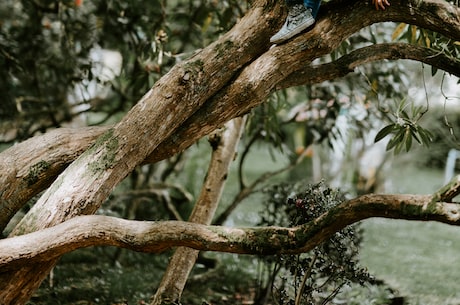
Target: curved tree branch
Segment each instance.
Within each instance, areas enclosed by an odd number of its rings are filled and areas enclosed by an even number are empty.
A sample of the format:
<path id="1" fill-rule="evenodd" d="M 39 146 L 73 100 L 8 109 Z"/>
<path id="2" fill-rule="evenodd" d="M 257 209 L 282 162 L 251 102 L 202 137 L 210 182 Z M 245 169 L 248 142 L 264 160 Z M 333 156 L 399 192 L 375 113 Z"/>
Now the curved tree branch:
<path id="1" fill-rule="evenodd" d="M 277 84 L 282 83 L 286 77 L 303 70 L 313 59 L 325 55 L 339 46 L 342 41 L 360 29 L 374 23 L 390 21 L 409 23 L 438 32 L 453 40 L 460 41 L 460 8 L 453 5 L 443 0 L 427 0 L 421 1 L 409 0 L 392 1 L 390 7 L 384 11 L 376 11 L 369 3 L 359 0 L 341 2 L 337 1 L 330 2 L 323 5 L 315 27 L 310 31 L 298 36 L 287 43 L 270 49 L 249 65 L 243 70 L 231 85 L 225 87 L 209 100 L 175 131 L 174 137 L 167 138 L 146 158 L 145 162 L 154 162 L 164 159 L 171 153 L 175 154 L 187 148 L 200 138 L 232 118 L 246 113 L 266 100 L 267 96 L 276 89 Z"/>
<path id="2" fill-rule="evenodd" d="M 343 77 L 352 72 L 359 66 L 365 64 L 386 59 L 391 60 L 409 59 L 425 63 L 454 75 L 460 78 L 460 60 L 446 55 L 438 51 L 426 47 L 404 43 L 382 43 L 361 48 L 353 51 L 332 62 L 313 66 L 307 66 L 303 69 L 293 73 L 277 85 L 277 89 L 281 89 L 308 84 L 312 84 Z"/>
<path id="3" fill-rule="evenodd" d="M 366 218 L 375 217 L 426 221 L 430 220 L 460 226 L 460 205 L 454 203 L 434 202 L 431 195 L 381 195 L 373 194 L 359 197 L 345 202 L 305 225 L 292 228 L 275 227 L 257 228 L 233 228 L 217 226 L 210 226 L 187 222 L 173 221 L 148 222 L 127 220 L 105 216 L 79 216 L 52 227 L 24 235 L 0 240 L 0 273 L 17 269 L 29 264 L 53 260 L 64 254 L 79 248 L 106 245 L 121 247 L 137 251 L 154 253 L 161 252 L 172 247 L 183 246 L 199 250 L 262 255 L 286 253 L 302 253 L 310 250 L 343 228 Z"/>
<path id="4" fill-rule="evenodd" d="M 237 83 L 245 85 L 239 90 L 229 85 L 212 97 L 196 112 L 182 124 L 178 128 L 176 132 L 161 143 L 143 162 L 153 163 L 169 157 L 185 149 L 202 137 L 232 118 L 247 112 L 265 100 L 266 96 L 273 90 L 272 85 L 277 89 L 304 84 L 318 83 L 325 80 L 344 76 L 360 64 L 383 59 L 412 59 L 421 61 L 458 76 L 459 72 L 459 61 L 427 48 L 405 44 L 382 44 L 359 49 L 331 63 L 313 67 L 309 66 L 311 59 L 332 50 L 343 39 L 361 27 L 380 21 L 402 21 L 440 32 L 455 40 L 460 40 L 460 9 L 443 0 L 426 0 L 416 4 L 401 0 L 402 2 L 392 1 L 392 6 L 383 12 L 378 12 L 361 1 L 354 1 L 342 3 L 325 4 L 322 8 L 318 24 L 313 30 L 298 37 L 285 45 L 268 51 L 247 68 L 250 72 L 241 74 Z M 63 134 L 58 137 L 54 135 L 45 135 L 40 139 L 33 139 L 25 142 L 23 147 L 30 147 L 26 154 L 34 158 L 17 158 L 12 161 L 10 156 L 21 156 L 14 147 L 0 155 L 0 168 L 3 174 L 0 180 L 0 184 L 5 190 L 1 191 L 0 220 L 0 233 L 4 228 L 9 220 L 25 202 L 48 186 L 56 176 L 109 127 L 81 129 L 81 134 L 74 131 L 66 135 L 69 130 L 59 129 Z M 35 170 L 41 164 L 51 165 L 40 168 L 40 179 L 31 184 L 27 174 L 20 174 L 25 169 Z M 252 73 L 260 67 L 265 68 L 269 65 L 273 66 L 257 84 L 253 84 Z M 49 157 L 43 158 L 43 150 L 30 150 L 40 141 L 48 145 L 47 149 Z M 309 48 L 318 47 L 305 44 L 310 41 L 320 41 L 325 44 L 317 50 L 303 51 Z M 347 29 L 343 33 L 330 26 L 335 23 L 339 24 L 341 29 Z M 5 179 L 16 179 L 13 189 Z M 265 15 L 267 25 L 274 15 Z M 74 147 L 64 148 L 70 139 Z M 74 141 L 79 137 L 85 138 L 87 142 Z M 287 78 L 272 76 L 275 74 L 285 74 Z M 268 39 L 269 31 L 265 31 L 263 35 Z M 257 90 L 264 93 L 253 94 Z M 344 4 L 349 7 L 344 11 Z M 366 17 L 355 17 L 360 14 Z M 261 75 L 260 70 L 255 75 Z M 58 145 L 64 145 L 62 150 Z M 289 69 L 295 71 L 290 74 Z M 273 14 L 279 13 L 276 9 Z"/>
<path id="5" fill-rule="evenodd" d="M 110 127 L 88 127 L 79 130 L 64 128 L 55 130 L 41 136 L 32 138 L 7 150 L 1 154 L 0 165 L 3 174 L 0 178 L 0 185 L 8 186 L 9 191 L 2 193 L 3 197 L 10 198 L 2 202 L 5 207 L 0 206 L 0 222 L 0 233 L 14 214 L 21 208 L 25 201 L 37 194 L 50 185 L 55 177 L 71 162 L 77 157 L 99 136 Z M 460 77 L 460 60 L 451 57 L 429 48 L 405 43 L 383 43 L 361 48 L 351 52 L 332 62 L 314 66 L 308 66 L 291 74 L 276 86 L 277 90 L 301 85 L 317 83 L 342 77 L 354 71 L 356 67 L 368 63 L 385 59 L 393 60 L 408 59 L 422 62 Z M 166 145 L 159 148 L 166 153 L 160 154 L 166 158 L 171 146 Z M 153 153 L 145 161 L 154 161 L 156 157 Z M 16 181 L 13 187 L 6 181 Z M 44 162 L 50 166 L 37 167 Z M 45 159 L 41 157 L 48 153 Z M 30 169 L 27 173 L 25 169 Z M 10 194 L 15 191 L 15 195 Z"/>

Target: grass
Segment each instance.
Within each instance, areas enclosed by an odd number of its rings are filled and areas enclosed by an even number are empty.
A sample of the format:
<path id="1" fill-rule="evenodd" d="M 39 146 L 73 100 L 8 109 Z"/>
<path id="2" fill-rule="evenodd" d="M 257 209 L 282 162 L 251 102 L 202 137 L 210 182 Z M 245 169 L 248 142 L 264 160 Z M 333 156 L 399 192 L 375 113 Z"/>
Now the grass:
<path id="1" fill-rule="evenodd" d="M 460 304 L 460 293 L 457 286 L 460 281 L 460 272 L 455 268 L 460 262 L 458 254 L 460 250 L 459 235 L 459 228 L 432 222 L 422 223 L 418 222 L 400 221 L 381 219 L 372 219 L 364 222 L 364 240 L 361 252 L 361 261 L 363 265 L 368 267 L 369 271 L 378 278 L 383 280 L 398 291 L 401 296 L 406 296 L 416 304 Z"/>
<path id="2" fill-rule="evenodd" d="M 381 219 L 370 219 L 363 222 L 364 236 L 361 253 L 361 261 L 363 265 L 368 267 L 369 271 L 399 291 L 400 295 L 408 297 L 410 304 L 422 304 L 427 305 L 434 304 L 460 304 L 460 292 L 457 287 L 460 282 L 460 273 L 456 268 L 460 263 L 460 228 L 433 222 L 417 222 Z M 390 177 L 393 182 L 393 188 L 388 192 L 401 193 L 428 194 L 435 191 L 442 186 L 443 178 L 443 171 L 421 168 L 408 164 L 404 166 L 398 163 L 392 168 L 399 169 L 404 172 L 394 171 Z"/>

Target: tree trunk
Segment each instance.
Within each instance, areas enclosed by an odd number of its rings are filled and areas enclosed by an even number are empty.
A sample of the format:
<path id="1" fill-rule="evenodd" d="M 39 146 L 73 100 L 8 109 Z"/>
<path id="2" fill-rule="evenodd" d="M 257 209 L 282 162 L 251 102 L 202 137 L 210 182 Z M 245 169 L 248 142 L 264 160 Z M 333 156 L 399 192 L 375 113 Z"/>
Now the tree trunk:
<path id="1" fill-rule="evenodd" d="M 206 178 L 199 197 L 189 218 L 189 222 L 204 224 L 210 225 L 221 197 L 222 192 L 224 188 L 230 165 L 234 159 L 239 141 L 245 124 L 245 119 L 241 118 L 236 118 L 225 125 L 223 131 L 212 135 L 210 140 L 213 151 Z M 199 254 L 199 251 L 189 248 L 179 247 L 175 252 L 169 262 L 168 266 L 151 304 L 153 305 L 172 304 L 176 304 L 180 303 L 180 299 L 187 280 Z"/>

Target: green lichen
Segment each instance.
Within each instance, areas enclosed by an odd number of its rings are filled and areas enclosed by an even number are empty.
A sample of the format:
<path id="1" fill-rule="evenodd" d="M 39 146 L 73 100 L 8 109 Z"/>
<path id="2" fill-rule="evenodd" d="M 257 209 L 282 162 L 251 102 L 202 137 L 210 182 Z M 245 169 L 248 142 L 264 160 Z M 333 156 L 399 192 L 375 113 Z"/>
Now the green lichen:
<path id="1" fill-rule="evenodd" d="M 113 129 L 109 129 L 105 134 L 98 138 L 94 145 L 86 153 L 91 153 L 103 147 L 102 152 L 102 156 L 95 161 L 89 163 L 88 167 L 92 174 L 96 174 L 106 170 L 112 166 L 117 152 L 119 143 L 118 138 L 113 135 Z"/>
<path id="2" fill-rule="evenodd" d="M 199 95 L 205 93 L 209 91 L 209 85 L 208 81 L 203 82 L 204 62 L 200 59 L 189 61 L 189 62 L 185 64 L 183 68 L 184 72 L 183 76 L 179 79 L 179 84 L 183 86 L 189 86 L 189 88 L 194 95 Z"/>
<path id="3" fill-rule="evenodd" d="M 403 202 L 401 204 L 401 212 L 402 214 L 410 217 L 421 218 L 423 219 L 425 217 L 431 216 L 437 213 L 437 203 L 433 201 L 428 204 L 424 206 L 419 205 L 407 204 Z"/>
<path id="4" fill-rule="evenodd" d="M 217 45 L 216 46 L 215 48 L 217 56 L 219 57 L 221 56 L 225 56 L 228 52 L 228 50 L 234 46 L 234 43 L 232 41 L 228 40 L 225 41 Z"/>
<path id="5" fill-rule="evenodd" d="M 423 208 L 424 207 L 416 205 L 408 204 L 404 203 L 406 202 L 402 202 L 400 206 L 401 213 L 404 215 L 411 216 L 420 216 L 424 213 Z"/>
<path id="6" fill-rule="evenodd" d="M 43 160 L 42 160 L 37 163 L 31 166 L 27 175 L 25 178 L 25 182 L 26 181 L 28 186 L 30 186 L 34 184 L 39 181 L 40 175 L 50 168 L 51 165 L 47 162 Z"/>
<path id="7" fill-rule="evenodd" d="M 424 213 L 427 214 L 433 215 L 438 213 L 438 206 L 437 202 L 433 201 L 432 200 L 424 209 Z"/>
<path id="8" fill-rule="evenodd" d="M 185 70 L 202 71 L 204 68 L 204 61 L 200 59 L 198 59 L 196 60 L 190 61 L 186 64 L 184 68 Z"/>
<path id="9" fill-rule="evenodd" d="M 86 154 L 91 154 L 95 151 L 102 145 L 104 145 L 112 136 L 113 138 L 113 130 L 112 128 L 108 130 L 98 138 L 96 140 L 88 149 L 85 153 Z"/>

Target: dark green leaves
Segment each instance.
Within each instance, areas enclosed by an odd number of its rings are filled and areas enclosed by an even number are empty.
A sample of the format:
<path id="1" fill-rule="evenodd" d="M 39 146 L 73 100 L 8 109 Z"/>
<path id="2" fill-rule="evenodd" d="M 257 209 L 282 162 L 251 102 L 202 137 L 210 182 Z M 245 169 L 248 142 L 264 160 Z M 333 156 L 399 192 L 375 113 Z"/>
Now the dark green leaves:
<path id="1" fill-rule="evenodd" d="M 400 152 L 404 148 L 407 153 L 412 147 L 413 139 L 415 139 L 419 144 L 428 146 L 431 141 L 432 137 L 431 133 L 427 130 L 418 125 L 411 123 L 400 125 L 396 123 L 391 123 L 393 124 L 388 125 L 378 132 L 375 138 L 375 143 L 381 140 L 388 135 L 393 134 L 393 136 L 388 143 L 386 148 L 388 151 L 394 149 L 396 154 Z"/>
<path id="2" fill-rule="evenodd" d="M 396 113 L 394 122 L 386 126 L 379 131 L 375 137 L 374 141 L 377 142 L 389 135 L 393 135 L 389 141 L 386 148 L 387 151 L 394 149 L 396 155 L 404 149 L 407 153 L 411 149 L 413 141 L 414 140 L 421 145 L 428 146 L 433 137 L 431 133 L 418 124 L 418 120 L 422 117 L 426 110 L 421 107 L 416 107 L 412 105 L 411 115 L 408 114 L 405 109 L 407 105 L 406 101 L 402 101 L 399 105 Z"/>

